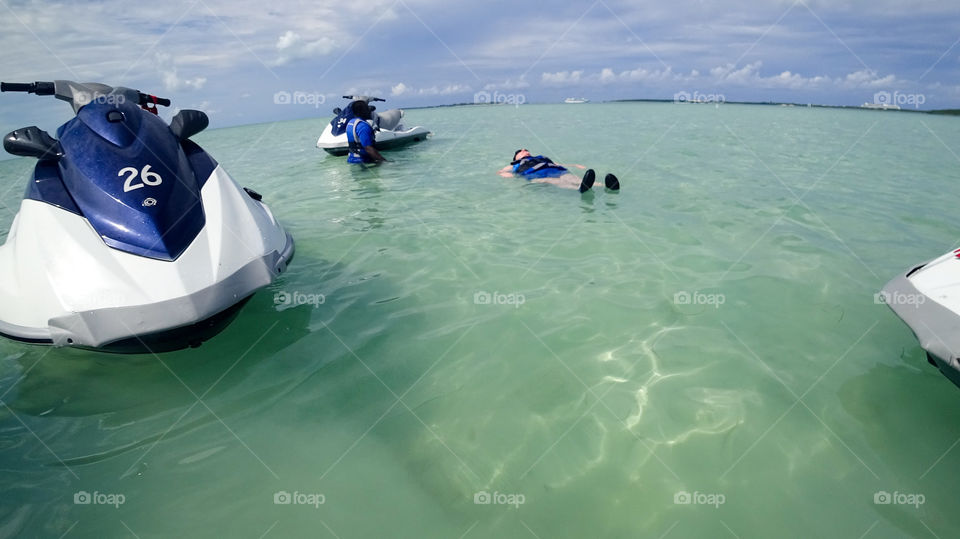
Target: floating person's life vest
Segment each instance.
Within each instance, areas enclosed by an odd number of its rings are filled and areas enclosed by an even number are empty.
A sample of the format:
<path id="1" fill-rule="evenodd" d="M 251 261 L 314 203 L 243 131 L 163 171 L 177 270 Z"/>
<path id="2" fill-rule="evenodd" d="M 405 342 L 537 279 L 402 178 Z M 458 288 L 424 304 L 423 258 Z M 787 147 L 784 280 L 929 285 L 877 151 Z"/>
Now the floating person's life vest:
<path id="1" fill-rule="evenodd" d="M 568 171 L 565 167 L 554 163 L 550 158 L 540 155 L 523 158 L 512 162 L 513 168 L 513 172 L 523 177 L 528 180 L 551 177 L 557 177 L 562 175 Z"/>

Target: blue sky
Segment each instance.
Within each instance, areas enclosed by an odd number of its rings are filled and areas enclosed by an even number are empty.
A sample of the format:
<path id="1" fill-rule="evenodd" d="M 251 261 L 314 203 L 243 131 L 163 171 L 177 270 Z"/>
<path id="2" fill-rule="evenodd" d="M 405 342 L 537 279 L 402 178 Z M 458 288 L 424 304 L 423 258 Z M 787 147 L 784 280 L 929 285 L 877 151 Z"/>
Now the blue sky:
<path id="1" fill-rule="evenodd" d="M 551 103 L 569 96 L 583 96 L 595 101 L 628 98 L 672 99 L 677 94 L 720 96 L 729 101 L 768 100 L 845 105 L 873 102 L 876 93 L 886 92 L 907 108 L 922 100 L 921 109 L 960 108 L 960 9 L 954 0 L 911 2 L 883 0 L 791 1 L 761 0 L 643 2 L 614 0 L 543 2 L 380 0 L 351 2 L 176 0 L 153 5 L 109 0 L 98 2 L 0 1 L 0 79 L 7 81 L 74 79 L 128 86 L 173 99 L 176 106 L 209 111 L 214 127 L 327 115 L 342 94 L 358 92 L 386 97 L 389 106 L 416 106 L 468 102 L 489 97 Z M 3 93 L 0 97 L 0 131 L 33 124 L 52 130 L 69 117 L 69 108 L 52 100 Z M 283 104 L 284 91 L 301 103 Z"/>

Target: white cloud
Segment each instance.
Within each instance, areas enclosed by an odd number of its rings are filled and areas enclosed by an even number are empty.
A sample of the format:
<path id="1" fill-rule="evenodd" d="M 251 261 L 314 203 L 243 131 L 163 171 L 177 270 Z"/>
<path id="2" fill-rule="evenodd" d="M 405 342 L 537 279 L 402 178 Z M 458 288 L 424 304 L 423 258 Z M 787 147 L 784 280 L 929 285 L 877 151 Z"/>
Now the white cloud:
<path id="1" fill-rule="evenodd" d="M 569 85 L 579 83 L 583 74 L 583 70 L 577 70 L 573 71 L 560 71 L 553 73 L 543 72 L 541 79 L 544 84 L 553 85 Z"/>
<path id="2" fill-rule="evenodd" d="M 456 84 L 451 84 L 439 88 L 438 95 L 451 95 L 472 92 L 472 88 L 468 85 Z"/>
<path id="3" fill-rule="evenodd" d="M 673 85 L 680 85 L 718 88 L 734 86 L 756 88 L 777 88 L 794 90 L 855 89 L 875 89 L 901 87 L 905 83 L 892 74 L 881 77 L 872 71 L 862 70 L 838 77 L 819 75 L 806 76 L 788 69 L 774 75 L 765 75 L 762 70 L 763 64 L 760 60 L 740 66 L 730 63 L 713 67 L 706 75 L 692 69 L 689 74 L 676 73 L 669 67 L 662 69 L 648 69 L 641 67 L 616 73 L 612 68 L 606 67 L 597 72 L 586 74 L 576 71 L 563 71 L 542 74 L 545 85 L 557 85 L 581 83 L 620 84 L 643 83 L 652 87 L 669 88 Z"/>
<path id="4" fill-rule="evenodd" d="M 890 87 L 898 83 L 896 76 L 891 74 L 879 78 L 874 71 L 862 70 L 854 72 L 842 77 L 832 77 L 824 75 L 807 76 L 787 70 L 777 75 L 765 76 L 761 74 L 762 61 L 757 61 L 739 68 L 732 64 L 718 66 L 710 70 L 711 84 L 722 84 L 772 88 L 807 89 L 833 87 L 854 88 L 877 88 Z"/>
<path id="5" fill-rule="evenodd" d="M 642 68 L 622 72 L 619 76 L 620 80 L 632 82 L 648 82 L 677 81 L 685 78 L 678 73 L 674 73 L 669 66 L 664 69 L 657 69 L 652 71 Z M 601 79 L 603 74 L 601 72 Z"/>
<path id="6" fill-rule="evenodd" d="M 443 86 L 436 85 L 417 89 L 409 86 L 401 82 L 391 88 L 391 95 L 396 96 L 405 95 L 428 96 L 434 96 L 441 95 L 443 96 L 468 93 L 473 91 L 470 86 L 461 84 L 450 84 Z"/>
<path id="7" fill-rule="evenodd" d="M 744 85 L 756 81 L 762 62 L 757 61 L 739 68 L 733 63 L 715 67 L 710 70 L 711 75 L 717 82 Z"/>
<path id="8" fill-rule="evenodd" d="M 512 79 L 508 78 L 501 83 L 488 83 L 482 88 L 487 91 L 504 90 L 514 90 L 527 88 L 531 85 L 526 81 L 525 77 L 522 76 L 516 79 Z"/>
<path id="9" fill-rule="evenodd" d="M 336 48 L 336 44 L 333 39 L 324 36 L 316 40 L 310 41 L 306 40 L 299 33 L 289 30 L 280 36 L 275 46 L 279 57 L 274 61 L 274 65 L 283 65 L 288 63 L 293 60 L 327 55 Z"/>
<path id="10" fill-rule="evenodd" d="M 363 87 L 359 87 L 353 86 L 348 89 L 342 94 L 337 95 L 362 96 L 379 97 L 386 94 L 381 88 Z"/>
<path id="11" fill-rule="evenodd" d="M 843 81 L 843 85 L 847 87 L 858 88 L 873 88 L 888 87 L 894 85 L 897 81 L 896 77 L 892 74 L 886 76 L 879 79 L 875 72 L 865 69 L 847 75 Z"/>
<path id="12" fill-rule="evenodd" d="M 174 92 L 186 90 L 198 90 L 203 88 L 207 80 L 205 77 L 197 77 L 190 79 L 180 77 L 171 55 L 162 53 L 155 54 L 155 63 L 159 71 L 165 90 L 169 92 Z"/>
<path id="13" fill-rule="evenodd" d="M 598 83 L 602 84 L 633 83 L 639 82 L 655 84 L 656 83 L 686 81 L 699 77 L 699 72 L 695 70 L 688 75 L 673 72 L 671 68 L 649 70 L 644 68 L 639 68 L 631 70 L 626 70 L 616 73 L 612 68 L 604 67 L 597 73 L 583 75 L 582 71 L 547 73 L 543 73 L 543 81 L 548 84 Z"/>

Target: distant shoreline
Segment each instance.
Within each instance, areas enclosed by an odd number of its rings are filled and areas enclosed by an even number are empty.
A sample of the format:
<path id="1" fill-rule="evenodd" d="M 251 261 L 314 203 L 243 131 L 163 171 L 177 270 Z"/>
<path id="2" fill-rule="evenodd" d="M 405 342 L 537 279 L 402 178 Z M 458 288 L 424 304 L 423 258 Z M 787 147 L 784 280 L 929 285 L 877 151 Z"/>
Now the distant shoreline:
<path id="1" fill-rule="evenodd" d="M 904 108 L 898 109 L 889 109 L 871 108 L 860 106 L 815 104 L 783 102 L 762 102 L 740 101 L 706 102 L 695 102 L 689 101 L 676 104 L 693 105 L 726 104 L 743 105 L 777 106 L 792 107 L 841 109 L 884 112 L 901 112 L 956 116 L 960 116 L 960 109 L 949 109 L 929 110 Z M 433 105 L 413 107 L 404 107 L 404 110 L 412 110 L 467 106 L 508 106 L 507 104 L 477 103 L 464 102 L 451 104 Z M 614 100 L 595 102 L 586 104 L 619 103 L 675 103 L 674 99 L 619 99 Z M 562 102 L 547 102 L 543 103 L 525 103 L 525 105 L 534 104 L 565 104 Z"/>
<path id="2" fill-rule="evenodd" d="M 755 105 L 815 108 L 846 109 L 891 112 L 904 112 L 949 115 L 960 115 L 960 109 L 948 109 L 930 110 L 901 108 L 897 109 L 891 108 L 884 109 L 880 108 L 873 108 L 861 106 L 839 105 L 830 105 L 807 103 L 781 102 L 773 102 L 765 101 L 761 102 L 739 101 L 724 101 L 723 104 Z M 623 99 L 619 100 L 612 100 L 609 102 L 645 102 L 674 103 L 673 99 Z M 691 104 L 710 104 L 710 102 L 685 102 Z"/>

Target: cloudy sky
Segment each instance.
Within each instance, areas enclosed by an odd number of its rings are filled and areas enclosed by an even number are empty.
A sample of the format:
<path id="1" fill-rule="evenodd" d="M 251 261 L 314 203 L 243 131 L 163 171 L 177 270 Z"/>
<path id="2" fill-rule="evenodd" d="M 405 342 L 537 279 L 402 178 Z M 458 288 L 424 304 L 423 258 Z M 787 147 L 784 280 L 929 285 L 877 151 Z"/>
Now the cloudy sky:
<path id="1" fill-rule="evenodd" d="M 9 81 L 68 79 L 124 85 L 173 99 L 177 107 L 207 109 L 215 127 L 327 115 L 345 93 L 375 94 L 387 99 L 390 106 L 416 106 L 514 98 L 530 102 L 555 102 L 569 96 L 583 96 L 595 101 L 626 98 L 672 98 L 677 94 L 721 95 L 728 101 L 767 100 L 847 105 L 873 102 L 877 92 L 887 92 L 906 107 L 921 102 L 921 109 L 960 108 L 960 8 L 955 0 L 783 0 L 671 1 L 579 0 L 527 2 L 436 0 L 303 1 L 169 0 L 162 3 L 105 1 L 0 0 L 0 80 Z M 69 108 L 50 99 L 4 94 L 0 98 L 0 131 L 32 124 L 51 129 L 69 117 Z"/>

